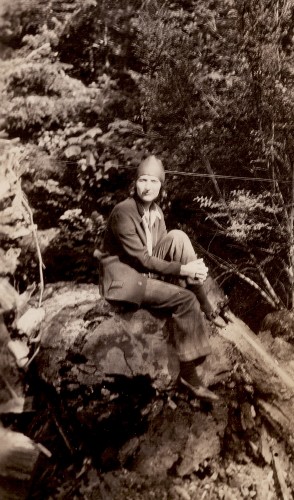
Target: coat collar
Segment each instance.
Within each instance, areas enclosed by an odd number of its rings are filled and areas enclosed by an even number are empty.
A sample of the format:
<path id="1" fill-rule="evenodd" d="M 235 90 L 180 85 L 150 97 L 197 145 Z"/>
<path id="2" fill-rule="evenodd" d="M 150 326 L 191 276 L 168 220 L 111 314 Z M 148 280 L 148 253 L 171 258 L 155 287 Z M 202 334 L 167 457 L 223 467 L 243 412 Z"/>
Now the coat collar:
<path id="1" fill-rule="evenodd" d="M 153 203 L 150 206 L 150 213 L 153 221 L 157 220 L 156 219 L 157 217 L 160 221 L 162 217 L 158 206 L 155 202 L 151 202 Z M 138 211 L 142 219 L 143 219 L 145 212 L 143 205 L 140 202 L 135 196 L 134 199 L 136 203 Z"/>

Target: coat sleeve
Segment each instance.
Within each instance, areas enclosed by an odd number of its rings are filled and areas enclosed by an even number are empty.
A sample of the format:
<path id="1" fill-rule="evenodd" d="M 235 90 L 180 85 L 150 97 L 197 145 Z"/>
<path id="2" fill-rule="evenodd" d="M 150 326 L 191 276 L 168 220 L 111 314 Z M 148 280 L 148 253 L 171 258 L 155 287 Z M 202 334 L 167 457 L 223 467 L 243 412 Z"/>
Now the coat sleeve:
<path id="1" fill-rule="evenodd" d="M 180 271 L 181 263 L 174 261 L 171 262 L 149 255 L 146 245 L 143 244 L 136 230 L 136 226 L 130 215 L 126 213 L 117 211 L 112 217 L 111 228 L 113 233 L 120 243 L 123 250 L 133 261 L 138 263 L 141 268 L 143 268 L 147 271 L 153 272 L 165 275 L 180 275 Z"/>

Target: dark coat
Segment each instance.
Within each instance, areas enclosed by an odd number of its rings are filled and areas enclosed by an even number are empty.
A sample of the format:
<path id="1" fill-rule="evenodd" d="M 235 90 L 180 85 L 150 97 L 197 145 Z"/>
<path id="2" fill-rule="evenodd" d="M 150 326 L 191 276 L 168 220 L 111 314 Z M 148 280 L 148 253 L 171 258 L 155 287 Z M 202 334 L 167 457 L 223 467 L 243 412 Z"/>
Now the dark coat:
<path id="1" fill-rule="evenodd" d="M 110 272 L 114 282 L 120 282 L 119 292 L 115 293 L 115 286 L 111 290 L 112 300 L 129 300 L 138 289 L 138 282 L 141 281 L 142 273 L 155 273 L 161 275 L 172 275 L 179 276 L 181 263 L 175 261 L 169 262 L 148 254 L 146 236 L 142 220 L 143 210 L 134 198 L 128 198 L 115 206 L 110 215 L 107 226 L 104 241 L 104 251 L 110 256 L 117 256 L 120 262 L 126 264 L 139 273 L 139 276 L 133 273 L 125 274 L 128 279 L 128 285 L 125 280 L 122 284 L 121 273 L 117 267 L 111 270 L 111 266 L 108 266 L 108 282 L 110 278 Z M 156 207 L 161 217 L 156 219 L 152 228 L 152 236 L 153 246 L 156 247 L 167 233 L 162 210 L 156 204 Z M 106 284 L 105 280 L 102 276 L 104 295 L 107 298 L 110 283 Z"/>
<path id="2" fill-rule="evenodd" d="M 109 301 L 113 301 L 126 302 L 140 306 L 144 296 L 147 282 L 147 277 L 141 274 L 126 264 L 121 262 L 117 256 L 108 256 L 104 255 L 100 261 L 99 280 L 99 286 L 101 295 Z"/>

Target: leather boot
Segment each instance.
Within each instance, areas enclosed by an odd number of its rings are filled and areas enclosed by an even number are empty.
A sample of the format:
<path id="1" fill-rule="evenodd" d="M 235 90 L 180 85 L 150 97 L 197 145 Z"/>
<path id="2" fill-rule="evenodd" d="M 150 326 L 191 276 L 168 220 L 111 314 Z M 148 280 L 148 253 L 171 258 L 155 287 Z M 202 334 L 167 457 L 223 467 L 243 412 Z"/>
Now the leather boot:
<path id="1" fill-rule="evenodd" d="M 191 391 L 193 395 L 200 399 L 211 402 L 215 402 L 219 400 L 219 397 L 203 385 L 197 373 L 197 370 L 194 361 L 187 362 L 180 362 L 180 382 Z"/>
<path id="2" fill-rule="evenodd" d="M 195 294 L 199 302 L 201 309 L 205 314 L 206 318 L 217 327 L 222 328 L 226 326 L 216 317 L 219 316 L 228 324 L 228 319 L 222 315 L 216 313 L 213 309 L 208 299 L 203 284 L 188 284 L 188 288 Z"/>

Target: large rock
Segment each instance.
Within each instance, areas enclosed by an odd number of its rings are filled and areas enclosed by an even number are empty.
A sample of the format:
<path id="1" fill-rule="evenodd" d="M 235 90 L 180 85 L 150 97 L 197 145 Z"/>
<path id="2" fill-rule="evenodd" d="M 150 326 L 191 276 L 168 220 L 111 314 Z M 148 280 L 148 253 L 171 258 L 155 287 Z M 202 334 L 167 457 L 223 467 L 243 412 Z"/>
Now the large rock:
<path id="1" fill-rule="evenodd" d="M 47 394 L 53 395 L 54 403 L 58 400 L 59 411 L 67 436 L 73 447 L 86 443 L 107 462 L 124 461 L 129 453 L 133 453 L 134 437 L 142 434 L 161 409 L 159 402 L 168 401 L 175 391 L 179 368 L 179 363 L 174 349 L 168 338 L 168 321 L 157 318 L 144 309 L 133 310 L 111 306 L 99 296 L 98 286 L 92 285 L 61 284 L 45 290 L 43 305 L 46 313 L 41 329 L 42 338 L 40 351 L 36 359 L 38 374 L 45 384 Z M 226 357 L 224 340 L 217 335 L 212 337 L 214 355 L 206 362 L 207 374 L 204 378 L 207 385 L 219 380 L 231 367 L 230 362 Z M 131 440 L 125 451 L 117 452 L 127 440 Z M 211 448 L 215 451 L 221 447 L 217 444 Z M 180 454 L 179 441 L 175 448 Z M 139 463 L 145 463 L 143 457 Z M 171 435 L 171 442 L 175 438 Z"/>
<path id="2" fill-rule="evenodd" d="M 52 296 L 44 301 L 44 306 L 46 314 L 42 327 L 41 351 L 37 360 L 41 377 L 59 392 L 66 379 L 69 378 L 77 384 L 94 385 L 112 377 L 129 377 L 144 376 L 148 377 L 153 387 L 160 390 L 165 390 L 174 382 L 178 372 L 178 364 L 173 347 L 166 339 L 168 334 L 165 328 L 165 321 L 154 317 L 146 310 L 129 310 L 109 305 L 105 300 L 100 297 L 98 287 L 94 285 L 63 285 L 60 289 L 56 290 Z"/>
<path id="3" fill-rule="evenodd" d="M 284 310 L 277 311 L 267 314 L 262 323 L 261 327 L 261 331 L 270 331 L 273 337 L 280 337 L 294 345 L 294 311 Z"/>
<path id="4" fill-rule="evenodd" d="M 51 411 L 55 411 L 67 443 L 72 449 L 85 445 L 96 457 L 101 456 L 104 463 L 116 463 L 117 451 L 124 442 L 135 434 L 143 432 L 157 391 L 168 391 L 173 384 L 178 374 L 178 362 L 172 347 L 166 340 L 165 322 L 154 317 L 145 310 L 132 311 L 112 307 L 100 297 L 98 287 L 94 285 L 85 285 L 63 284 L 46 290 L 43 303 L 46 313 L 41 329 L 42 340 L 36 363 L 38 374 L 44 384 L 44 391 L 50 401 Z"/>
<path id="5" fill-rule="evenodd" d="M 144 309 L 133 310 L 122 306 L 112 306 L 100 297 L 97 285 L 79 284 L 61 284 L 47 289 L 44 296 L 45 317 L 41 329 L 41 350 L 37 358 L 41 378 L 50 384 L 59 392 L 66 379 L 69 378 L 77 384 L 96 384 L 109 377 L 147 377 L 154 388 L 160 391 L 168 390 L 176 381 L 179 370 L 179 363 L 174 348 L 169 339 L 168 322 L 164 319 L 155 316 Z M 211 385 L 218 373 L 230 370 L 230 363 L 226 358 L 226 347 L 223 339 L 217 336 L 211 339 L 213 346 L 213 354 L 206 362 L 206 383 Z"/>
<path id="6" fill-rule="evenodd" d="M 198 471 L 205 471 L 217 456 L 225 457 L 230 449 L 240 455 L 240 436 L 249 440 L 248 449 L 252 449 L 255 456 L 263 455 L 259 427 L 263 421 L 270 422 L 270 428 L 285 440 L 287 446 L 293 444 L 293 379 L 288 371 L 277 363 L 269 348 L 279 341 L 264 333 L 268 350 L 246 325 L 231 313 L 231 322 L 225 328 L 212 332 L 211 339 L 213 354 L 205 361 L 206 374 L 202 374 L 208 385 L 224 378 L 235 364 L 228 385 L 220 384 L 213 389 L 221 396 L 219 403 L 208 406 L 176 389 L 175 383 L 178 373 L 178 360 L 168 337 L 168 323 L 144 310 L 131 311 L 112 307 L 100 298 L 97 285 L 59 284 L 45 290 L 43 306 L 46 314 L 41 330 L 42 338 L 40 351 L 35 359 L 39 376 L 45 385 L 38 386 L 40 396 L 45 393 L 50 411 L 45 418 L 53 423 L 66 444 L 73 452 L 77 449 L 93 459 L 100 470 L 122 466 L 150 478 L 178 476 L 185 478 Z M 279 342 L 280 351 L 284 345 Z M 244 442 L 242 453 L 246 450 Z"/>

